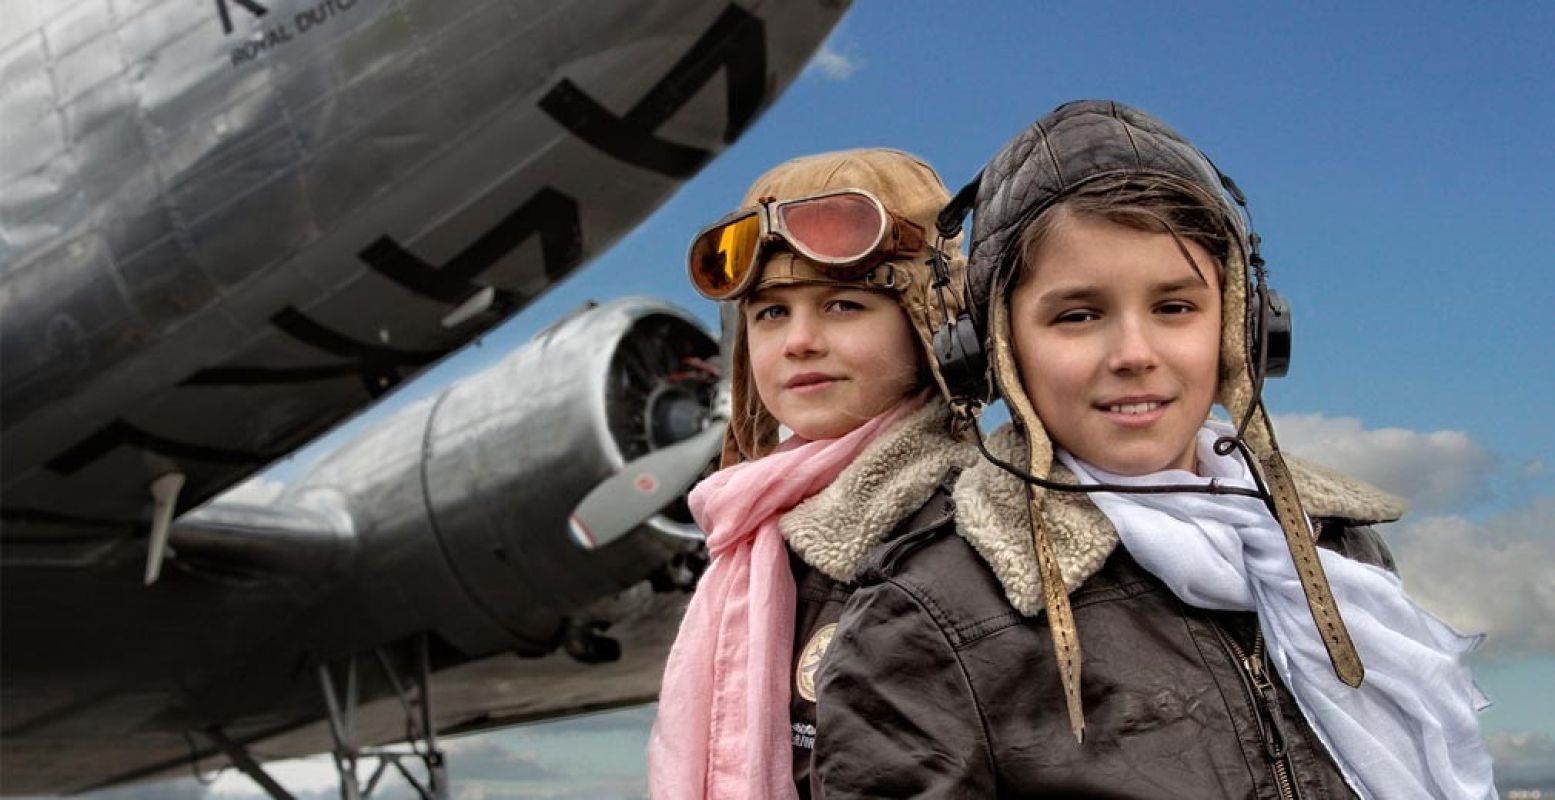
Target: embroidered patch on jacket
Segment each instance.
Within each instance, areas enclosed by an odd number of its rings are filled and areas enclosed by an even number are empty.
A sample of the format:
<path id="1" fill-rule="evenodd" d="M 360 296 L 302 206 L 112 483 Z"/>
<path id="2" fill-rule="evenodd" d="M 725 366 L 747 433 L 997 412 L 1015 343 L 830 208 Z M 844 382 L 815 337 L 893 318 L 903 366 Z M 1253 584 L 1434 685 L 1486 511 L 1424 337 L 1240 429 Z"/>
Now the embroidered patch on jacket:
<path id="1" fill-rule="evenodd" d="M 814 750 L 816 727 L 812 724 L 803 722 L 791 722 L 791 739 L 793 747 L 806 750 Z"/>
<path id="2" fill-rule="evenodd" d="M 801 652 L 795 672 L 796 688 L 801 697 L 811 702 L 816 702 L 815 683 L 815 676 L 822 659 L 835 633 L 837 623 L 831 623 L 820 628 L 810 639 Z"/>

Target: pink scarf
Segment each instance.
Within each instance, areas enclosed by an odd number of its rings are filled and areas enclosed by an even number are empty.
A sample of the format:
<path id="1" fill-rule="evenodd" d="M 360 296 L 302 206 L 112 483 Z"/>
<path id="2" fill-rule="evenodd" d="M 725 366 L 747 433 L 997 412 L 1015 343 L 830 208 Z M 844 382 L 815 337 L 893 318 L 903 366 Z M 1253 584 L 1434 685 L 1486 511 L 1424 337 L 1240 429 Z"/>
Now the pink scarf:
<path id="1" fill-rule="evenodd" d="M 923 402 L 916 396 L 838 439 L 810 441 L 792 437 L 766 457 L 718 471 L 696 486 L 689 496 L 691 512 L 706 534 L 711 563 L 702 576 L 669 655 L 648 752 L 651 796 L 659 800 L 788 800 L 798 795 L 793 781 L 789 710 L 796 591 L 778 518 L 831 483 L 869 443 Z"/>

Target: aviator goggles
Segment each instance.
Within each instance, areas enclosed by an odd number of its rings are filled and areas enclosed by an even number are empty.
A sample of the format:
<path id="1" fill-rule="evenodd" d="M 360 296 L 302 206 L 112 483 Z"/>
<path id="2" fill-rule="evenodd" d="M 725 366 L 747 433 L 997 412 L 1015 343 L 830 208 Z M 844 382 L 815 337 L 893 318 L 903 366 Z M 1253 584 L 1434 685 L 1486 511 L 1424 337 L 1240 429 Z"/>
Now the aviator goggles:
<path id="1" fill-rule="evenodd" d="M 873 194 L 861 189 L 843 189 L 782 202 L 769 197 L 760 199 L 756 208 L 739 211 L 702 230 L 693 240 L 687 261 L 691 283 L 702 296 L 715 301 L 732 300 L 751 290 L 760 272 L 762 246 L 781 241 L 831 279 L 847 281 L 862 279 L 883 259 L 920 250 L 925 242 L 923 228 L 890 212 Z"/>

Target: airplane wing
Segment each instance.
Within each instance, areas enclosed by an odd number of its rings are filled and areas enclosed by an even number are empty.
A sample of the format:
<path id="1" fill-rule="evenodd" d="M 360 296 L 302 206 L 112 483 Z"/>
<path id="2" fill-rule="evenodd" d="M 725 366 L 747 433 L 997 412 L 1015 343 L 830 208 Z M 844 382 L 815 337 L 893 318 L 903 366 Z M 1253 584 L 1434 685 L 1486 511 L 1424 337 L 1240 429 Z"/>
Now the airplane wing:
<path id="1" fill-rule="evenodd" d="M 0 260 L 0 327 L 3 520 L 8 542 L 44 544 L 147 532 L 154 505 L 152 482 L 172 472 L 185 476 L 175 507 L 189 509 L 312 438 L 515 312 L 627 232 L 746 127 L 798 72 L 843 10 L 834 3 L 738 3 L 685 0 L 621 3 L 410 2 L 160 1 L 109 9 L 97 2 L 22 4 L 36 19 L 8 20 L 0 47 Z"/>
<path id="2" fill-rule="evenodd" d="M 548 392 L 524 380 L 508 386 L 527 409 L 448 429 L 461 397 L 450 391 L 375 429 L 372 447 L 325 461 L 307 491 L 270 510 L 216 505 L 164 527 L 173 566 L 154 587 L 139 582 L 156 511 L 182 513 L 316 436 L 513 313 L 618 239 L 748 126 L 802 68 L 846 4 L 659 0 L 631 3 L 160 0 L 110 5 L 88 1 L 16 6 L 0 40 L 0 562 L 4 642 L 1 794 L 80 791 L 222 756 L 217 736 L 274 757 L 322 750 L 320 678 L 365 658 L 409 668 L 418 647 L 438 683 L 462 698 L 437 711 L 436 729 L 466 729 L 642 700 L 655 684 L 668 633 L 654 609 L 675 607 L 677 581 L 665 576 L 695 550 L 673 508 L 595 553 L 571 545 L 566 518 L 589 491 L 629 461 L 668 443 L 643 433 L 642 408 L 607 400 L 661 385 L 681 358 L 708 359 L 717 349 L 685 316 L 639 305 L 584 315 L 553 330 Z M 601 382 L 575 430 L 550 415 L 572 389 L 552 372 L 591 379 L 636 370 L 610 393 Z M 521 446 L 502 447 L 500 420 L 539 432 Z M 393 679 L 362 677 L 362 699 L 394 694 Z M 641 602 L 622 601 L 645 586 L 673 590 Z"/>

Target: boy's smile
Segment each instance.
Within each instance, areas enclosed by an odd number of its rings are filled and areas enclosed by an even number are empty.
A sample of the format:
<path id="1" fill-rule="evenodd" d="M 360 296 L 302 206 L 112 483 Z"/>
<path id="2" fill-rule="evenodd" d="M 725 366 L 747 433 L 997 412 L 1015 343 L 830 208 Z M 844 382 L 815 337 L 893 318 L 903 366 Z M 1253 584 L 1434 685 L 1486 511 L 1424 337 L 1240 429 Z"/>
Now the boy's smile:
<path id="1" fill-rule="evenodd" d="M 1116 474 L 1137 475 L 1173 468 L 1195 470 L 1195 434 L 1206 419 L 1215 396 L 1218 377 L 1221 305 L 1218 264 L 1199 244 L 1164 233 L 1146 232 L 1098 218 L 1073 216 L 1057 208 L 1049 213 L 1064 214 L 1034 254 L 1028 279 L 1013 290 L 1010 300 L 1013 337 L 1024 388 L 1052 439 L 1082 460 Z M 1201 277 L 1183 254 L 1184 247 L 1198 265 Z"/>

